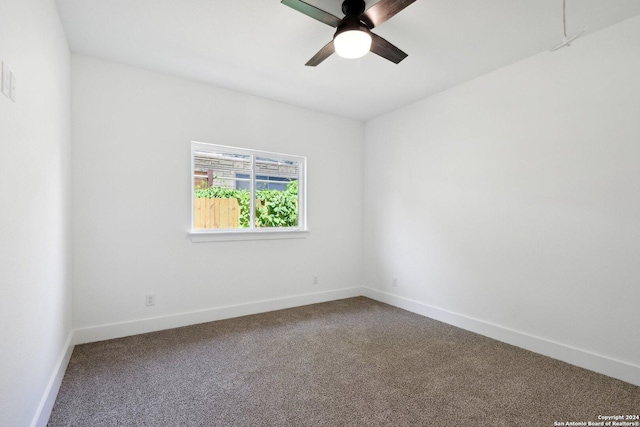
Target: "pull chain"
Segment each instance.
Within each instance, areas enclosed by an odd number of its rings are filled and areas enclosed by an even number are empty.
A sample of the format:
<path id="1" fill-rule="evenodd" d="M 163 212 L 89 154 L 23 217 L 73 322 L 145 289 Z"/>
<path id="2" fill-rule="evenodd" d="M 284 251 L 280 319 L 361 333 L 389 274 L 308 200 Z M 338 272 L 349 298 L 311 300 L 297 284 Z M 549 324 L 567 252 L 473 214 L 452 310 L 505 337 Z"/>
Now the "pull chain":
<path id="1" fill-rule="evenodd" d="M 567 38 L 566 21 L 566 0 L 563 0 L 563 22 L 564 36 L 565 40 Z"/>

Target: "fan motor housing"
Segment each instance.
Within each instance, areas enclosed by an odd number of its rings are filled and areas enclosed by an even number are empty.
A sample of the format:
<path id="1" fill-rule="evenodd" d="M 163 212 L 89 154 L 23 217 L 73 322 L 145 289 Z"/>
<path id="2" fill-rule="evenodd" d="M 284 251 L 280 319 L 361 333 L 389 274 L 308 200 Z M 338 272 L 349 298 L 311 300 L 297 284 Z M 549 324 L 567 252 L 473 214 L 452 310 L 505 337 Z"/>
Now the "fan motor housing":
<path id="1" fill-rule="evenodd" d="M 345 0 L 342 4 L 342 12 L 347 16 L 358 16 L 365 11 L 366 5 L 364 0 Z"/>

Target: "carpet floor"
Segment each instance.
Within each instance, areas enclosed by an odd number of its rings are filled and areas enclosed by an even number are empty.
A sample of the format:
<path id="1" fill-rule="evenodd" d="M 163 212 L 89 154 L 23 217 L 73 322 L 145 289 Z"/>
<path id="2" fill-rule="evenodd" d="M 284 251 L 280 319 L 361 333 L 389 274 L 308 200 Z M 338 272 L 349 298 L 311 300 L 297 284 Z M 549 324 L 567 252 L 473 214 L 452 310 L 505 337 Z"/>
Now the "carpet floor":
<path id="1" fill-rule="evenodd" d="M 76 346 L 50 418 L 49 426 L 463 426 L 552 426 L 570 422 L 597 422 L 599 416 L 632 415 L 640 413 L 640 387 L 635 386 L 518 348 L 363 297 L 359 297 Z"/>

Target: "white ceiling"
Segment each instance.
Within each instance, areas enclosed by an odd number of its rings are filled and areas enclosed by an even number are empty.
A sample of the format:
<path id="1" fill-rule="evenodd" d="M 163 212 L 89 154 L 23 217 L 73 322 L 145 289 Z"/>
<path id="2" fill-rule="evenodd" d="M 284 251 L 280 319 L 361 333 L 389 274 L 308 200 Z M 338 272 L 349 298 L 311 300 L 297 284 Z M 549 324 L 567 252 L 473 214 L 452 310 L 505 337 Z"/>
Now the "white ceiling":
<path id="1" fill-rule="evenodd" d="M 334 29 L 273 0 L 57 0 L 58 9 L 73 52 L 153 70 L 272 99 L 314 110 L 364 121 L 441 91 L 478 76 L 551 48 L 562 40 L 562 0 L 419 0 L 373 31 L 408 53 L 409 57 L 397 65 L 370 53 L 359 60 L 346 60 L 333 55 L 315 68 L 303 65 L 332 38 Z M 640 0 L 567 0 L 567 33 L 572 34 L 588 27 L 585 35 L 640 14 Z M 307 0 L 308 2 L 341 18 L 341 0 Z M 564 48 L 549 54 L 562 55 Z M 368 0 L 366 5 L 371 6 L 377 0 Z"/>

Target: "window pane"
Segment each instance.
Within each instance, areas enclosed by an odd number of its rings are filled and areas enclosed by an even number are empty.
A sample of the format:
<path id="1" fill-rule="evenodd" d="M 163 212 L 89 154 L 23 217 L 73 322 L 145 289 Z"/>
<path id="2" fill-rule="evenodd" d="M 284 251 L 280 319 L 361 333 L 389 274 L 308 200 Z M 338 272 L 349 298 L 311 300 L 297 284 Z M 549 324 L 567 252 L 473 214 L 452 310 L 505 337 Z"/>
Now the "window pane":
<path id="1" fill-rule="evenodd" d="M 256 180 L 255 227 L 297 227 L 299 222 L 298 197 L 299 163 L 294 161 L 270 158 L 256 157 Z"/>
<path id="2" fill-rule="evenodd" d="M 250 219 L 250 182 L 249 175 L 251 167 L 251 160 L 249 155 L 241 155 L 230 153 L 207 151 L 195 151 L 193 160 L 194 164 L 194 229 L 225 229 L 248 228 Z"/>

